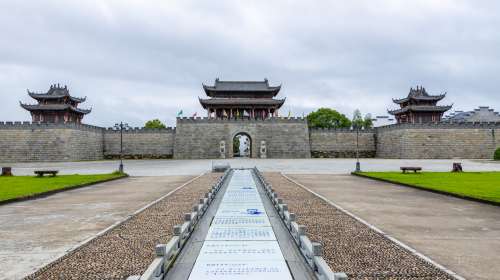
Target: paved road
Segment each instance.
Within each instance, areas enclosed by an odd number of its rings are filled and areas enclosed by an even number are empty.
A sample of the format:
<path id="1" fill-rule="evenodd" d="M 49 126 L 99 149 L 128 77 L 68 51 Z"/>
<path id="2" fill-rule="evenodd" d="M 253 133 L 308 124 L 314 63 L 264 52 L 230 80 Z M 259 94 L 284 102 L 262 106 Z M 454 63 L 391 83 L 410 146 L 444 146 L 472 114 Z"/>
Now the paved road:
<path id="1" fill-rule="evenodd" d="M 350 173 L 355 167 L 355 159 L 229 159 L 227 160 L 137 160 L 125 161 L 125 171 L 133 176 L 158 176 L 181 175 L 196 175 L 211 169 L 212 164 L 229 162 L 233 167 L 243 167 L 247 168 L 256 166 L 264 172 L 283 172 L 291 174 L 343 174 Z M 14 174 L 23 175 L 31 175 L 35 169 L 55 169 L 60 170 L 62 174 L 83 174 L 110 173 L 117 169 L 118 161 L 98 161 L 92 162 L 46 163 L 29 163 L 7 164 L 13 167 Z M 386 159 L 361 159 L 362 169 L 366 171 L 384 171 L 399 170 L 399 166 L 422 166 L 424 170 L 441 171 L 449 171 L 456 160 L 408 160 Z M 457 160 L 463 163 L 465 171 L 488 171 L 495 170 L 500 171 L 500 164 L 491 161 L 469 160 Z"/>
<path id="2" fill-rule="evenodd" d="M 434 260 L 468 279 L 500 279 L 500 207 L 492 206 L 419 190 L 347 175 L 290 175 L 294 179 L 368 222 Z"/>
<path id="3" fill-rule="evenodd" d="M 193 176 L 170 176 L 168 177 L 133 177 L 60 193 L 45 198 L 5 205 L 0 207 L 0 279 L 18 279 L 49 263 L 64 252 L 131 214 L 136 210 L 153 201 L 189 180 Z"/>

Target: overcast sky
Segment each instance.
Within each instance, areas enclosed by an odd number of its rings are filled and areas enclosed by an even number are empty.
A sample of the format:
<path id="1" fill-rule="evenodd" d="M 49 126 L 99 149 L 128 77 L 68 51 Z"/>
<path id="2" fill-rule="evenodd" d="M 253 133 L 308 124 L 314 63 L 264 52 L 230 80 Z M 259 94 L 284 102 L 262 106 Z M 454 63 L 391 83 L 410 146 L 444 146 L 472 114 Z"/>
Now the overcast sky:
<path id="1" fill-rule="evenodd" d="M 25 90 L 47 91 L 51 83 L 66 84 L 74 96 L 87 96 L 89 100 L 80 107 L 92 107 L 93 112 L 84 119 L 86 123 L 107 126 L 122 120 L 134 126 L 142 126 L 146 120 L 158 118 L 170 125 L 174 125 L 176 113 L 182 109 L 185 116 L 206 114 L 198 103 L 198 97 L 203 97 L 202 83 L 212 84 L 216 77 L 225 80 L 261 80 L 267 77 L 272 85 L 283 84 L 280 96 L 288 98 L 280 114 L 301 116 L 320 107 L 331 107 L 349 116 L 358 107 L 363 113 L 386 114 L 387 108 L 395 108 L 391 98 L 406 96 L 411 86 L 424 85 L 430 94 L 449 93 L 441 104 L 454 104 L 454 109 L 471 110 L 479 106 L 489 106 L 500 110 L 500 1 L 452 1 L 440 0 L 418 1 L 290 1 L 241 1 L 235 0 L 199 1 L 124 1 L 44 1 L 0 0 L 0 120 L 30 120 L 29 113 L 19 107 L 19 101 L 32 103 Z"/>

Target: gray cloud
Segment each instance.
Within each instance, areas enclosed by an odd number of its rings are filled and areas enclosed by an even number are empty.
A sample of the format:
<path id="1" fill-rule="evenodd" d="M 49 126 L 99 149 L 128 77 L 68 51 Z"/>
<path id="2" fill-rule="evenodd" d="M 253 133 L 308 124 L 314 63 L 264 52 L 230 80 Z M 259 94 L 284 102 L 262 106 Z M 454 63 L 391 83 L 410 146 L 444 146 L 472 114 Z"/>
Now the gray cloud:
<path id="1" fill-rule="evenodd" d="M 432 93 L 449 92 L 443 103 L 454 103 L 455 109 L 470 110 L 480 105 L 487 105 L 500 109 L 497 75 L 500 71 L 499 34 L 500 19 L 496 14 L 500 7 L 497 1 L 302 1 L 185 1 L 0 1 L 0 81 L 2 102 L 0 120 L 29 120 L 29 115 L 18 106 L 18 100 L 29 101 L 25 89 L 45 91 L 51 83 L 67 84 L 75 96 L 88 96 L 88 102 L 82 106 L 93 107 L 93 113 L 86 118 L 86 122 L 106 126 L 122 120 L 139 127 L 148 119 L 159 118 L 173 125 L 177 110 L 183 109 L 186 115 L 204 113 L 196 98 L 203 95 L 201 83 L 212 83 L 215 76 L 224 79 L 262 79 L 267 76 L 273 84 L 283 83 L 282 96 L 288 97 L 281 115 L 293 114 L 299 116 L 321 106 L 333 107 L 348 115 L 358 107 L 365 113 L 382 114 L 392 107 L 391 98 L 405 96 L 410 86 L 423 85 Z"/>

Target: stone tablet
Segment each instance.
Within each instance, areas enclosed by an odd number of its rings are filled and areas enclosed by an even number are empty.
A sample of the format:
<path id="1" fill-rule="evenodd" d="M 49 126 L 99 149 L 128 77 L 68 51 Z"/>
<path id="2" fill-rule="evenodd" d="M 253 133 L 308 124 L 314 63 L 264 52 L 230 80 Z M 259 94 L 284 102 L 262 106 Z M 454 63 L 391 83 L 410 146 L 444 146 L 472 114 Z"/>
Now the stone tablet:
<path id="1" fill-rule="evenodd" d="M 205 241 L 198 257 L 198 261 L 239 261 L 272 260 L 283 260 L 284 258 L 281 252 L 281 249 L 276 241 Z"/>
<path id="2" fill-rule="evenodd" d="M 229 262 L 211 262 L 209 261 L 205 262 L 197 261 L 190 275 L 189 280 L 269 280 L 292 280 L 292 278 L 288 268 L 284 260 L 279 261 L 255 261 L 239 262 L 235 261 Z"/>
<path id="3" fill-rule="evenodd" d="M 242 217 L 240 216 L 247 217 L 252 217 L 267 216 L 263 206 L 254 204 L 237 204 L 225 205 L 221 204 L 220 207 L 216 213 L 216 217 L 223 216 Z"/>
<path id="4" fill-rule="evenodd" d="M 257 201 L 261 202 L 261 199 L 258 193 L 257 192 L 253 193 L 245 192 L 229 192 L 228 190 L 224 196 L 222 202 L 229 201 L 227 200 L 240 201 Z"/>
<path id="5" fill-rule="evenodd" d="M 246 226 L 244 227 L 251 226 L 255 227 L 262 226 L 271 226 L 270 223 L 269 218 L 266 216 L 261 216 L 257 217 L 253 216 L 248 217 L 234 217 L 230 216 L 228 217 L 221 216 L 217 217 L 217 216 L 213 219 L 212 224 L 214 226 L 237 226 L 241 227 Z"/>
<path id="6" fill-rule="evenodd" d="M 214 226 L 210 226 L 207 236 L 205 240 L 221 241 L 225 240 L 230 241 L 238 241 L 236 240 L 245 241 L 259 241 L 257 240 L 266 241 L 271 241 L 276 240 L 275 235 L 271 227 L 230 227 Z"/>

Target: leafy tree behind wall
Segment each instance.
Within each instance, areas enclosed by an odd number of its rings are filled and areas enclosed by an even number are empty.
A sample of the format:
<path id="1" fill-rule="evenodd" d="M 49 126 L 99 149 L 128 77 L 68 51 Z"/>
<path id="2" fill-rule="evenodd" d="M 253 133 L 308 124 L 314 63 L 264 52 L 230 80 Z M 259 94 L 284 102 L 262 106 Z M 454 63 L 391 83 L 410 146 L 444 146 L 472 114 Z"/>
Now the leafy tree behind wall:
<path id="1" fill-rule="evenodd" d="M 351 121 L 344 115 L 340 113 L 335 110 L 328 108 L 319 108 L 319 109 L 307 115 L 307 119 L 309 127 L 314 128 L 349 128 L 351 125 Z"/>
<path id="2" fill-rule="evenodd" d="M 359 109 L 356 109 L 353 114 L 352 125 L 354 129 L 360 128 L 358 129 L 360 129 L 364 127 L 364 120 L 362 117 L 362 115 Z"/>
<path id="3" fill-rule="evenodd" d="M 372 128 L 373 126 L 373 122 L 371 114 L 366 114 L 364 118 L 363 118 L 361 113 L 359 109 L 356 109 L 353 114 L 352 125 L 354 129 L 358 128 L 360 129 L 365 128 Z"/>
<path id="4" fill-rule="evenodd" d="M 145 125 L 145 128 L 151 129 L 155 129 L 166 128 L 166 127 L 159 119 L 155 119 L 153 120 L 147 121 Z"/>
<path id="5" fill-rule="evenodd" d="M 373 127 L 373 123 L 372 116 L 371 114 L 366 114 L 364 120 L 364 124 L 362 125 L 366 128 L 371 128 Z"/>

